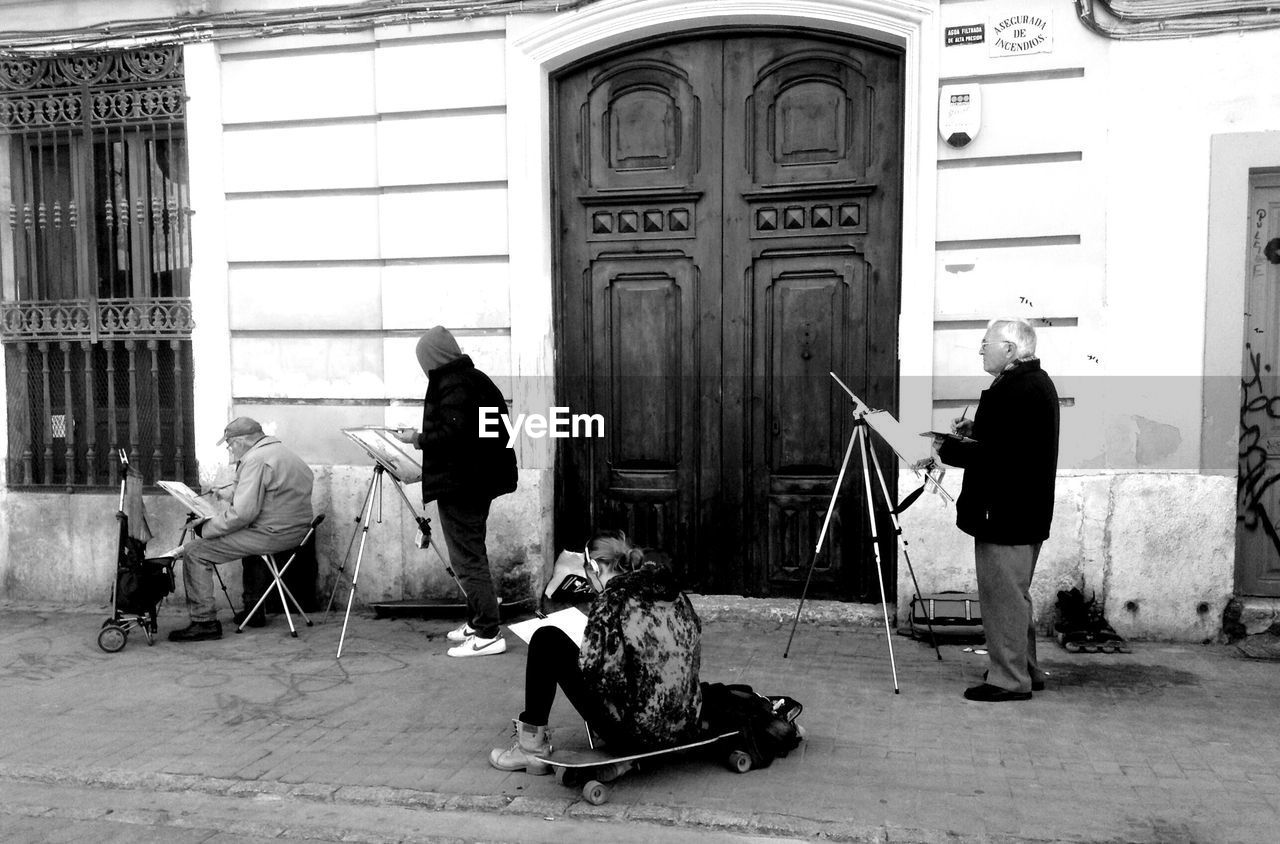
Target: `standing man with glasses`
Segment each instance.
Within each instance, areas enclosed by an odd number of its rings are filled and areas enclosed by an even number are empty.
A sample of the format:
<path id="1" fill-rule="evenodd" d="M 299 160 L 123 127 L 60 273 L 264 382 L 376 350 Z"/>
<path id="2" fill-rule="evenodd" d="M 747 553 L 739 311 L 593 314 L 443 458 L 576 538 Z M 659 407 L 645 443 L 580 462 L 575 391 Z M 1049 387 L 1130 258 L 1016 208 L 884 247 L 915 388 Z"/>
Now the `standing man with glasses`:
<path id="1" fill-rule="evenodd" d="M 236 474 L 230 501 L 219 514 L 194 526 L 196 538 L 178 549 L 184 560 L 184 577 L 190 626 L 169 633 L 170 641 L 181 642 L 221 639 L 222 631 L 217 615 L 213 582 L 213 566 L 250 556 L 274 553 L 295 548 L 307 534 L 312 518 L 313 473 L 308 465 L 275 437 L 267 436 L 258 421 L 242 416 L 228 423 L 218 444 L 225 443 Z M 243 613 L 236 613 L 236 623 L 243 621 Z"/>
<path id="2" fill-rule="evenodd" d="M 952 424 L 953 436 L 934 438 L 940 461 L 965 470 L 957 511 L 957 527 L 974 538 L 978 591 L 990 664 L 983 683 L 965 690 L 965 700 L 988 702 L 1027 700 L 1044 687 L 1045 673 L 1038 666 L 1030 585 L 1043 540 L 1048 539 L 1053 511 L 1059 435 L 1059 402 L 1056 387 L 1036 356 L 1036 333 L 1026 320 L 992 320 L 980 347 L 984 370 L 995 378 L 983 392 L 972 420 L 957 419 Z"/>

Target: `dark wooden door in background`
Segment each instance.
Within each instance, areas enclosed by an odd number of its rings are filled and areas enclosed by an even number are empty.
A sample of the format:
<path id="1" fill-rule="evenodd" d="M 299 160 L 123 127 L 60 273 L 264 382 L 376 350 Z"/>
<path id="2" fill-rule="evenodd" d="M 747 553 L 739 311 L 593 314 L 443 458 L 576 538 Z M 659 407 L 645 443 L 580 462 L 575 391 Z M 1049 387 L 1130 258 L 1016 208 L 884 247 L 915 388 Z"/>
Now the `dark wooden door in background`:
<path id="1" fill-rule="evenodd" d="M 901 56 L 890 49 L 852 41 L 752 33 L 687 39 L 617 54 L 570 69 L 554 81 L 557 248 L 557 370 L 560 400 L 574 412 L 604 416 L 605 438 L 560 440 L 557 455 L 557 544 L 574 547 L 595 527 L 624 527 L 637 541 L 670 551 L 690 584 L 705 591 L 760 595 L 795 595 L 802 584 L 851 429 L 850 402 L 826 374 L 833 370 L 871 405 L 895 410 L 901 202 Z M 879 600 L 859 474 L 847 478 L 827 545 L 815 571 L 811 595 Z"/>

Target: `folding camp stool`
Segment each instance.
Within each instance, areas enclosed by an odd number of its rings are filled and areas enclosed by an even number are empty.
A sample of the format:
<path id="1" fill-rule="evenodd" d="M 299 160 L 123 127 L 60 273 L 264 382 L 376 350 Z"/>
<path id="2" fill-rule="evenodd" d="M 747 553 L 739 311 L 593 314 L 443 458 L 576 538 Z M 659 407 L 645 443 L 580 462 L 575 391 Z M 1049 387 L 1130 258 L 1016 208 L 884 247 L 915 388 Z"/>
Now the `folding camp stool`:
<path id="1" fill-rule="evenodd" d="M 297 633 L 290 610 L 290 602 L 308 626 L 313 626 L 312 622 L 283 581 L 284 574 L 297 557 L 299 553 L 313 537 L 319 524 L 325 519 L 324 514 L 320 514 L 313 519 L 305 536 L 295 547 L 286 551 L 265 554 L 261 555 L 273 579 L 273 583 L 269 585 L 252 609 L 246 612 L 244 618 L 236 630 L 237 634 L 243 632 L 254 612 L 258 611 L 271 593 L 273 589 L 279 594 L 283 609 L 293 637 L 297 638 Z M 287 553 L 288 556 L 283 566 L 278 565 L 276 558 Z"/>

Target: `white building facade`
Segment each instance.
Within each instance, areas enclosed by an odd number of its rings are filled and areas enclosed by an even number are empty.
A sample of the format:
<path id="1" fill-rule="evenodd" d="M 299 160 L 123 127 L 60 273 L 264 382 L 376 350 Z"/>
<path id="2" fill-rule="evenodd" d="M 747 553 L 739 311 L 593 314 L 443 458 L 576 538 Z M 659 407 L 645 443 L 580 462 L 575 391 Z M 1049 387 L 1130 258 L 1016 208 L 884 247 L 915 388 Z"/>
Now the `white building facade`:
<path id="1" fill-rule="evenodd" d="M 184 281 L 142 297 L 188 301 L 175 335 L 136 335 L 177 351 L 179 420 L 166 415 L 149 481 L 181 474 L 207 482 L 225 457 L 214 444 L 229 417 L 253 415 L 316 468 L 322 590 L 347 551 L 373 470 L 341 427 L 417 425 L 425 383 L 411 348 L 424 328 L 443 323 L 502 389 L 514 414 L 601 413 L 604 438 L 517 437 L 520 490 L 494 503 L 490 553 L 509 598 L 537 594 L 559 549 L 581 544 L 590 525 L 617 525 L 673 550 L 696 589 L 774 598 L 797 595 L 851 428 L 844 394 L 824 383 L 829 369 L 915 430 L 934 430 L 975 403 L 985 382 L 976 348 L 990 317 L 1032 319 L 1063 402 L 1058 507 L 1033 590 L 1040 622 L 1050 623 L 1056 590 L 1077 586 L 1105 601 L 1108 619 L 1122 635 L 1196 641 L 1218 637 L 1233 598 L 1256 630 L 1273 622 L 1280 584 L 1270 425 L 1280 258 L 1280 83 L 1270 31 L 1239 27 L 1151 41 L 1113 19 L 1105 26 L 1067 1 L 599 0 L 562 9 L 462 17 L 460 4 L 408 4 L 423 14 L 319 21 L 280 17 L 282 3 L 239 6 L 241 28 L 199 27 L 167 2 L 120 7 L 121 20 L 171 17 L 173 34 L 117 35 L 110 49 L 173 46 L 181 55 L 186 181 L 173 177 L 174 128 L 153 129 L 146 167 L 183 186 L 171 196 L 190 228 L 173 248 Z M 114 564 L 116 494 L 106 452 L 129 444 L 65 400 L 93 378 L 87 333 L 57 357 L 60 327 L 41 334 L 30 320 L 6 323 L 6 382 L 37 385 L 7 403 L 0 595 L 14 600 L 105 600 Z M 39 200 L 72 174 L 75 142 L 26 126 L 0 163 L 0 256 L 6 304 L 75 298 L 31 279 L 62 277 L 28 261 L 54 249 L 40 227 Z M 390 493 L 369 533 L 359 588 L 363 601 L 447 594 L 452 585 L 437 560 L 414 547 L 412 517 Z M 921 591 L 973 588 L 972 547 L 938 496 L 924 495 L 901 519 Z M 856 461 L 815 579 L 819 597 L 879 601 Z M 10 54 L 54 58 L 102 50 L 83 37 L 97 23 L 72 3 L 0 2 Z M 969 143 L 948 144 L 953 93 L 981 101 Z M 157 547 L 175 539 L 183 518 L 171 500 L 148 496 Z M 915 589 L 889 534 L 882 542 L 900 613 Z M 90 479 L 83 436 L 67 445 L 71 431 L 99 428 Z M 54 19 L 67 28 L 36 52 L 30 35 Z M 110 262 L 100 245 L 69 277 Z M 913 489 L 911 472 L 888 466 L 889 484 Z"/>

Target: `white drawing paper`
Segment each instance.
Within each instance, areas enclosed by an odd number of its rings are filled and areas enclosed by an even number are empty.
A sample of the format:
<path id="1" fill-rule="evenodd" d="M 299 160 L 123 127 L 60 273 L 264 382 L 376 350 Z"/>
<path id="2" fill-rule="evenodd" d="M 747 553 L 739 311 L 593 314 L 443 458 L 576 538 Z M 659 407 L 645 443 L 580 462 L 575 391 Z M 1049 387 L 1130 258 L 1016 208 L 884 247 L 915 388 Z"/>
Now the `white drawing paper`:
<path id="1" fill-rule="evenodd" d="M 188 511 L 195 514 L 202 519 L 211 519 L 219 513 L 215 505 L 195 492 L 184 483 L 173 481 L 158 480 L 156 484 L 185 505 Z"/>
<path id="2" fill-rule="evenodd" d="M 546 626 L 555 626 L 564 631 L 575 644 L 581 647 L 585 632 L 587 615 L 576 607 L 569 607 L 540 618 L 535 618 L 509 625 L 508 629 L 527 644 L 537 630 Z"/>
<path id="3" fill-rule="evenodd" d="M 342 428 L 341 431 L 401 484 L 410 484 L 419 481 L 422 476 L 422 466 L 412 453 L 413 447 L 396 439 L 389 428 L 374 426 Z"/>
<path id="4" fill-rule="evenodd" d="M 865 420 L 878 435 L 909 465 L 913 465 L 932 456 L 931 441 L 920 437 L 917 433 L 909 431 L 894 417 L 888 411 L 879 410 L 866 413 Z"/>

